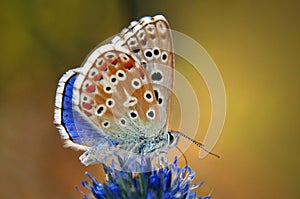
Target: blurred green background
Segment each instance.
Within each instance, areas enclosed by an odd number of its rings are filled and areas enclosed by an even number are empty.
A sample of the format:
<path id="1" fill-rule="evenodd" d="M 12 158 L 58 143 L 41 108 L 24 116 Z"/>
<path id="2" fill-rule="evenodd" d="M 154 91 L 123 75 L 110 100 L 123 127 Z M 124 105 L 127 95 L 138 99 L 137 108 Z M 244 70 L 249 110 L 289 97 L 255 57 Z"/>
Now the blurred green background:
<path id="1" fill-rule="evenodd" d="M 198 149 L 192 145 L 186 153 L 190 165 L 197 173 L 196 181 L 206 181 L 198 193 L 202 194 L 213 193 L 213 198 L 219 199 L 282 198 L 300 198 L 299 119 L 300 25 L 300 2 L 295 0 L 281 1 L 252 0 L 230 1 L 153 0 L 139 1 L 112 0 L 108 1 L 92 0 L 54 1 L 36 0 L 5 0 L 0 2 L 0 56 L 1 60 L 0 79 L 0 198 L 58 198 L 82 198 L 81 194 L 73 188 L 83 180 L 88 178 L 83 173 L 88 170 L 100 179 L 104 178 L 100 166 L 83 167 L 78 160 L 80 153 L 69 149 L 64 149 L 58 133 L 53 124 L 54 97 L 58 79 L 67 69 L 79 66 L 91 50 L 102 41 L 118 32 L 132 20 L 147 15 L 164 14 L 173 29 L 184 33 L 195 39 L 207 50 L 218 66 L 223 78 L 227 94 L 227 116 L 223 132 L 214 150 L 221 158 L 208 157 L 202 160 L 198 159 Z M 186 75 L 197 90 L 202 109 L 198 140 L 202 140 L 209 121 L 209 96 L 203 82 L 193 75 L 193 70 L 179 60 L 176 65 L 177 69 Z M 176 113 L 172 120 L 175 126 Z"/>

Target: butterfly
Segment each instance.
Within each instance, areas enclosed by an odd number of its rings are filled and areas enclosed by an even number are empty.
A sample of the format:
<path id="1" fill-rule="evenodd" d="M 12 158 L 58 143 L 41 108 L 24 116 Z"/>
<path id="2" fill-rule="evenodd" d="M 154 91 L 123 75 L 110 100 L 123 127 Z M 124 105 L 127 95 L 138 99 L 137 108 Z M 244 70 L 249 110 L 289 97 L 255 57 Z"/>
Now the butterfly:
<path id="1" fill-rule="evenodd" d="M 144 17 L 137 21 L 133 21 L 109 42 L 94 49 L 84 62 L 82 67 L 69 70 L 63 75 L 59 81 L 56 95 L 54 121 L 66 146 L 86 152 L 79 157 L 84 166 L 104 161 L 104 157 L 123 148 L 136 153 L 149 153 L 159 150 L 166 150 L 175 146 L 179 136 L 167 130 L 170 110 L 174 73 L 174 57 L 172 36 L 169 25 L 164 16 L 158 15 L 153 17 Z"/>
<path id="2" fill-rule="evenodd" d="M 113 154 L 122 151 L 138 154 L 165 153 L 177 145 L 180 136 L 185 137 L 201 148 L 205 150 L 202 144 L 177 131 L 168 130 L 168 122 L 169 118 L 174 77 L 174 57 L 173 44 L 170 26 L 164 16 L 157 15 L 153 17 L 144 17 L 137 21 L 132 22 L 117 35 L 112 38 L 108 43 L 99 46 L 94 49 L 83 63 L 81 67 L 69 70 L 63 75 L 59 81 L 56 94 L 54 116 L 54 121 L 66 146 L 79 150 L 85 151 L 79 158 L 84 165 L 96 164 L 100 162 L 105 163 L 106 159 Z"/>

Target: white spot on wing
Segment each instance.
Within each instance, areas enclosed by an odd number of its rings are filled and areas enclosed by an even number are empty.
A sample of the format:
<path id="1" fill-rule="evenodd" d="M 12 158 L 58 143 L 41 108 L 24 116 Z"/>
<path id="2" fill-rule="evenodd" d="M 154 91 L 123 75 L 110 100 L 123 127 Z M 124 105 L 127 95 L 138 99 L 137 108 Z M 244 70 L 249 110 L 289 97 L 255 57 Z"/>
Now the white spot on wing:
<path id="1" fill-rule="evenodd" d="M 136 105 L 138 101 L 137 98 L 133 97 L 127 93 L 129 92 L 126 91 L 126 89 L 124 89 L 124 93 L 125 93 L 127 99 L 126 100 L 123 104 L 125 107 L 128 107 Z"/>

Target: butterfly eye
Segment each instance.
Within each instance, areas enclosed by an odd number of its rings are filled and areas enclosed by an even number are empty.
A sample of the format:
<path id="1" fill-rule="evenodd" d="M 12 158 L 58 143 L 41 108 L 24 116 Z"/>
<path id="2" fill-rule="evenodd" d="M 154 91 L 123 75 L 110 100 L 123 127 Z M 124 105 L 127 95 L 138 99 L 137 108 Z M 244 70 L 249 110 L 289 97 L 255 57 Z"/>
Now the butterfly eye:
<path id="1" fill-rule="evenodd" d="M 111 83 L 114 85 L 118 84 L 118 80 L 116 76 L 115 75 L 111 75 L 110 78 Z"/>
<path id="2" fill-rule="evenodd" d="M 103 116 L 103 115 L 106 111 L 106 106 L 105 106 L 102 104 L 98 106 L 95 111 L 95 114 L 100 117 Z"/>
<path id="3" fill-rule="evenodd" d="M 148 90 L 144 93 L 144 98 L 148 103 L 149 101 L 149 103 L 153 101 L 153 97 L 151 92 Z"/>
<path id="4" fill-rule="evenodd" d="M 161 60 L 164 62 L 166 62 L 168 59 L 168 54 L 165 52 L 163 52 L 161 56 Z"/>
<path id="5" fill-rule="evenodd" d="M 174 140 L 174 135 L 170 132 L 168 130 L 167 134 L 168 144 L 171 145 L 173 144 Z"/>
<path id="6" fill-rule="evenodd" d="M 106 100 L 106 106 L 110 108 L 111 108 L 115 105 L 115 101 L 111 98 L 110 98 Z"/>
<path id="7" fill-rule="evenodd" d="M 135 119 L 138 118 L 138 114 L 137 111 L 133 110 L 129 112 L 129 116 L 131 119 Z"/>
<path id="8" fill-rule="evenodd" d="M 108 120 L 104 120 L 102 123 L 102 125 L 104 128 L 108 128 L 110 126 L 110 122 Z"/>
<path id="9" fill-rule="evenodd" d="M 132 87 L 136 89 L 139 89 L 141 87 L 141 83 L 139 79 L 135 78 L 132 80 Z"/>
<path id="10" fill-rule="evenodd" d="M 148 119 L 153 120 L 155 117 L 155 113 L 154 109 L 149 109 L 146 114 L 147 118 L 150 118 Z"/>
<path id="11" fill-rule="evenodd" d="M 124 71 L 122 70 L 118 70 L 116 74 L 118 78 L 120 81 L 124 81 L 126 79 L 126 75 Z"/>

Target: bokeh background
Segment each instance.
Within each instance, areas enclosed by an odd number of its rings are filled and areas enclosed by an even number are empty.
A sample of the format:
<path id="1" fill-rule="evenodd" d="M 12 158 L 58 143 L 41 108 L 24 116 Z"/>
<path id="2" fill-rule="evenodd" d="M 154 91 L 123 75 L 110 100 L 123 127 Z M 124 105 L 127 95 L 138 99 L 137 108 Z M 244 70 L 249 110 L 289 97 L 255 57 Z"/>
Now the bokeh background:
<path id="1" fill-rule="evenodd" d="M 146 15 L 165 14 L 172 28 L 191 36 L 206 49 L 216 63 L 223 78 L 227 94 L 227 116 L 223 132 L 214 150 L 222 159 L 217 159 L 211 156 L 199 161 L 197 147 L 191 146 L 185 153 L 191 166 L 197 173 L 196 181 L 206 181 L 198 193 L 205 194 L 212 192 L 215 199 L 285 198 L 300 198 L 299 119 L 300 112 L 299 108 L 300 36 L 300 2 L 295 0 L 279 1 L 255 0 L 225 1 L 159 0 L 135 1 L 113 0 L 107 1 L 93 0 L 53 1 L 37 0 L 0 0 L 0 56 L 1 60 L 0 77 L 0 198 L 57 198 L 70 199 L 83 197 L 73 187 L 88 178 L 83 173 L 88 171 L 103 180 L 102 168 L 98 166 L 84 167 L 78 160 L 80 153 L 63 147 L 59 135 L 52 122 L 56 86 L 59 78 L 67 69 L 79 66 L 91 50 L 102 41 L 118 32 L 132 20 Z M 210 116 L 210 101 L 208 91 L 201 77 L 196 76 L 191 67 L 186 67 L 185 61 L 177 60 L 176 69 L 188 77 L 196 91 L 201 107 L 201 120 L 197 140 L 202 140 L 207 129 Z M 171 125 L 176 126 L 178 111 L 173 111 Z"/>

